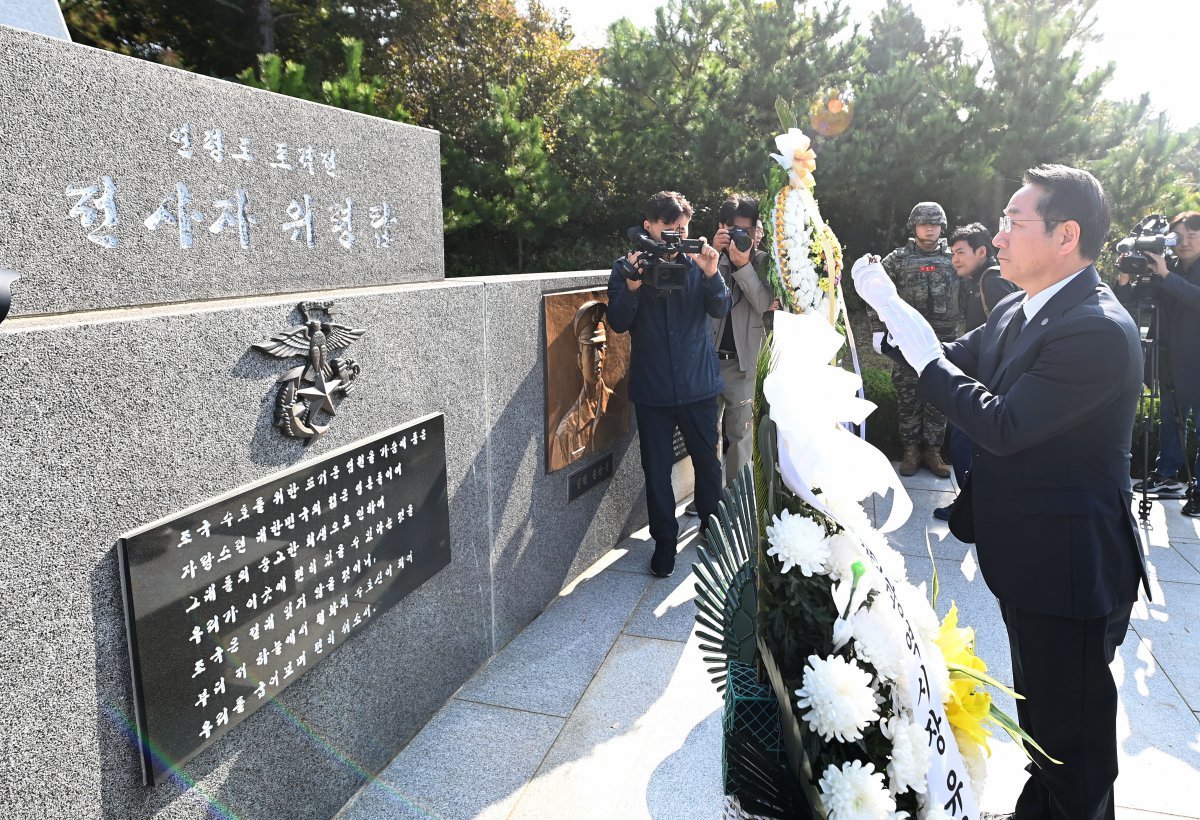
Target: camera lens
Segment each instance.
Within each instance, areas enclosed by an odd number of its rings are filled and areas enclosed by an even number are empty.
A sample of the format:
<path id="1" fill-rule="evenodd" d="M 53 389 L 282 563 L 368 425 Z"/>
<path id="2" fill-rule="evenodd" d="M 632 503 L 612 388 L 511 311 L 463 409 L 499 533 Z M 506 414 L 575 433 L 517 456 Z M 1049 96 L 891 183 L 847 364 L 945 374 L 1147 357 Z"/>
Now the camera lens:
<path id="1" fill-rule="evenodd" d="M 747 233 L 741 232 L 732 236 L 732 242 L 739 251 L 745 252 L 749 250 L 753 244 L 753 240 Z"/>

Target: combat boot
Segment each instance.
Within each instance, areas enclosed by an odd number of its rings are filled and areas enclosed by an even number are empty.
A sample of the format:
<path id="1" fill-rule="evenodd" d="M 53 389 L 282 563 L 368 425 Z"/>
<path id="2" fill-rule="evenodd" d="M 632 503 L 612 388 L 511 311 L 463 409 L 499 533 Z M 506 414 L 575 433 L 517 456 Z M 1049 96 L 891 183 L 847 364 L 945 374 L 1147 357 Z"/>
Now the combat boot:
<path id="1" fill-rule="evenodd" d="M 941 478 L 948 478 L 951 473 L 951 468 L 942 461 L 940 453 L 935 447 L 927 447 L 923 449 L 921 460 L 931 473 Z"/>
<path id="2" fill-rule="evenodd" d="M 904 448 L 903 456 L 899 468 L 899 473 L 903 476 L 911 476 L 915 474 L 922 455 L 917 444 L 907 444 Z"/>

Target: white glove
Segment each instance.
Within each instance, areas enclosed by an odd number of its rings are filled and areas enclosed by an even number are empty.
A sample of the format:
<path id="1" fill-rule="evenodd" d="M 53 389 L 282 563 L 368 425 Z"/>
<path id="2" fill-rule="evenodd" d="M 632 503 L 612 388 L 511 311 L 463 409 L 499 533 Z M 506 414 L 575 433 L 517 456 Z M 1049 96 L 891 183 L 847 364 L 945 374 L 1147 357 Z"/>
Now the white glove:
<path id="1" fill-rule="evenodd" d="M 941 343 L 925 318 L 914 308 L 895 295 L 884 305 L 876 310 L 887 325 L 889 335 L 906 360 L 919 375 L 930 362 L 944 355 Z"/>
<path id="2" fill-rule="evenodd" d="M 884 336 L 884 332 L 874 332 L 872 335 L 872 349 L 878 354 L 882 355 L 882 344 Z"/>
<path id="3" fill-rule="evenodd" d="M 894 283 L 878 261 L 874 261 L 870 255 L 864 255 L 853 264 L 852 275 L 856 291 L 879 315 L 886 325 L 892 343 L 899 348 L 906 360 L 919 374 L 928 363 L 942 355 L 941 343 L 924 317 L 899 297 Z M 880 353 L 883 333 L 875 333 L 872 337 L 873 348 Z"/>
<path id="4" fill-rule="evenodd" d="M 897 289 L 879 261 L 872 261 L 871 255 L 864 255 L 853 264 L 852 271 L 852 276 L 856 292 L 877 312 L 881 312 L 881 307 L 888 303 L 890 299 L 897 297 Z"/>

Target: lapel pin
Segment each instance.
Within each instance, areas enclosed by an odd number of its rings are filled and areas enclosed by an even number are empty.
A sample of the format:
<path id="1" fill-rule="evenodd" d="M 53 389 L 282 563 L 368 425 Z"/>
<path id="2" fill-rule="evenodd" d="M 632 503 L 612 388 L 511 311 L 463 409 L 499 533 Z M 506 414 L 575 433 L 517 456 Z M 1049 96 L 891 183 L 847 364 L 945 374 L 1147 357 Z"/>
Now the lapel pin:
<path id="1" fill-rule="evenodd" d="M 1047 319 L 1049 318 L 1043 318 L 1040 324 L 1043 326 L 1047 325 L 1049 320 Z"/>

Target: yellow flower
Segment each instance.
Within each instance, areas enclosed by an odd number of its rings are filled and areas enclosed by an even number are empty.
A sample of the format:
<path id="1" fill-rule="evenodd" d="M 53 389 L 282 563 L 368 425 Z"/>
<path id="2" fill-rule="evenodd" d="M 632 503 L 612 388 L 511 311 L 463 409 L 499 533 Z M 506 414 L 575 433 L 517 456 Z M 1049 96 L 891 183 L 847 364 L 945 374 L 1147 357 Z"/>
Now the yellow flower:
<path id="1" fill-rule="evenodd" d="M 972 678 L 952 674 L 945 704 L 947 717 L 953 727 L 990 754 L 987 739 L 992 734 L 983 724 L 989 717 L 991 706 L 991 694 L 982 689 L 981 683 Z M 936 642 L 951 670 L 956 666 L 976 670 L 982 673 L 987 671 L 986 663 L 974 654 L 974 631 L 970 628 L 959 628 L 957 607 L 954 602 L 942 622 Z"/>

